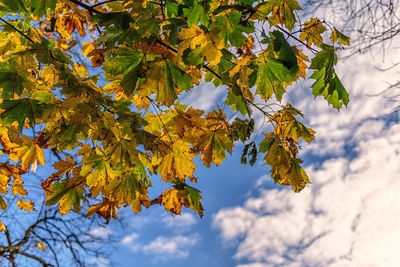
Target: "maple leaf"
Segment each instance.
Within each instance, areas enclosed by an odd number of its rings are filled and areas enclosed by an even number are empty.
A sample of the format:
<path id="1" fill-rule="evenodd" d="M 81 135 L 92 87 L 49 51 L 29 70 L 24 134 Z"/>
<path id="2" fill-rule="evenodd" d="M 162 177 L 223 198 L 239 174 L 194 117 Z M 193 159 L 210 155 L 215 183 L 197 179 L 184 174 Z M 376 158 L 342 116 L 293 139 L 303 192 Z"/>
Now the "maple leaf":
<path id="1" fill-rule="evenodd" d="M 81 201 L 86 201 L 86 199 L 82 194 L 86 191 L 83 187 L 78 185 L 74 186 L 67 186 L 69 180 L 64 180 L 61 182 L 54 183 L 48 188 L 47 195 L 46 205 L 54 205 L 59 202 L 59 211 L 61 214 L 65 214 L 69 213 L 72 208 L 75 212 L 79 212 L 81 208 Z"/>
<path id="2" fill-rule="evenodd" d="M 219 29 L 220 31 L 219 36 L 223 37 L 226 43 L 229 41 L 232 46 L 240 47 L 245 43 L 246 37 L 242 34 L 245 33 L 249 34 L 254 30 L 250 27 L 243 26 L 240 22 L 241 22 L 242 14 L 237 11 L 232 11 L 226 16 L 217 16 L 214 23 L 212 25 L 211 29 Z"/>
<path id="3" fill-rule="evenodd" d="M 304 26 L 304 30 L 301 33 L 299 39 L 302 41 L 306 41 L 307 45 L 315 44 L 317 46 L 321 45 L 323 41 L 321 34 L 325 32 L 327 30 L 326 29 L 318 18 L 311 18 L 310 21 L 305 22 Z"/>
<path id="4" fill-rule="evenodd" d="M 225 46 L 224 40 L 217 35 L 219 31 L 215 30 L 210 32 L 204 32 L 201 28 L 196 25 L 193 25 L 189 28 L 184 28 L 179 32 L 178 37 L 182 41 L 178 47 L 182 54 L 187 48 L 194 49 L 199 46 L 201 52 L 206 58 L 210 65 L 217 65 L 220 61 L 222 55 L 221 48 L 222 50 Z"/>
<path id="5" fill-rule="evenodd" d="M 22 144 L 16 144 L 11 147 L 11 153 L 9 157 L 13 161 L 17 162 L 21 159 L 21 166 L 22 170 L 28 170 L 30 165 L 32 165 L 32 172 L 36 171 L 37 164 L 39 161 L 42 166 L 46 165 L 45 164 L 44 155 L 43 151 L 38 144 L 37 144 L 31 139 L 23 135 L 22 138 Z"/>
<path id="6" fill-rule="evenodd" d="M 301 10 L 302 8 L 296 0 L 272 0 L 264 3 L 265 7 L 261 8 L 263 9 L 258 12 L 267 15 L 271 13 L 271 15 L 268 20 L 272 25 L 276 25 L 281 24 L 286 26 L 289 30 L 293 29 L 296 20 L 294 12 L 296 10 Z"/>
<path id="7" fill-rule="evenodd" d="M 28 201 L 18 200 L 17 203 L 19 209 L 28 211 L 29 214 L 31 210 L 34 210 L 34 204 L 30 201 Z"/>
<path id="8" fill-rule="evenodd" d="M 118 208 L 115 204 L 114 202 L 103 200 L 104 201 L 100 203 L 93 206 L 88 209 L 87 214 L 86 216 L 89 217 L 93 215 L 94 213 L 98 213 L 101 216 L 106 219 L 106 224 L 108 224 L 111 218 L 111 217 L 116 218 L 117 218 L 118 214 Z"/>
<path id="9" fill-rule="evenodd" d="M 257 88 L 257 93 L 259 94 L 266 100 L 270 99 L 274 93 L 279 102 L 282 98 L 282 97 L 285 92 L 285 85 L 289 84 L 293 81 L 294 77 L 293 73 L 288 69 L 281 63 L 270 59 L 267 63 L 261 63 L 258 65 L 257 82 L 256 80 Z"/>
<path id="10" fill-rule="evenodd" d="M 27 81 L 26 77 L 15 68 L 17 67 L 13 64 L 8 64 L 5 62 L 0 62 L 0 88 L 2 88 L 2 95 L 3 99 L 8 99 L 12 98 L 15 94 L 21 94 Z"/>
<path id="11" fill-rule="evenodd" d="M 162 197 L 162 203 L 167 211 L 168 211 L 172 214 L 177 214 L 178 216 L 181 212 L 182 206 L 185 202 L 182 190 L 178 190 L 174 188 L 175 189 L 168 189 L 164 191 L 161 197 Z"/>
<path id="12" fill-rule="evenodd" d="M 195 170 L 196 164 L 192 160 L 195 156 L 191 151 L 190 144 L 181 140 L 179 140 L 172 144 L 172 148 L 168 154 L 164 156 L 162 160 L 158 169 L 160 174 L 164 180 L 168 181 L 170 179 L 176 176 L 179 180 L 184 181 L 188 177 L 193 176 Z"/>
<path id="13" fill-rule="evenodd" d="M 21 130 L 24 126 L 24 122 L 27 117 L 29 120 L 29 125 L 33 127 L 35 124 L 35 118 L 40 117 L 52 111 L 53 104 L 48 104 L 42 103 L 38 100 L 26 99 L 19 99 L 17 100 L 5 100 L 0 104 L 0 108 L 5 110 L 0 114 L 3 125 L 10 125 L 16 121 L 18 122 L 18 128 Z"/>
<path id="14" fill-rule="evenodd" d="M 339 110 L 343 104 L 347 106 L 349 99 L 349 95 L 342 84 L 336 73 L 334 69 L 334 65 L 336 65 L 337 57 L 333 48 L 334 47 L 327 47 L 327 48 L 317 53 L 316 57 L 312 59 L 310 69 L 315 69 L 311 77 L 317 81 L 312 85 L 314 97 L 321 95 L 335 108 Z"/>
<path id="15" fill-rule="evenodd" d="M 330 39 L 331 39 L 332 43 L 338 42 L 343 45 L 350 45 L 350 38 L 342 33 L 334 27 L 334 30 L 332 31 Z"/>

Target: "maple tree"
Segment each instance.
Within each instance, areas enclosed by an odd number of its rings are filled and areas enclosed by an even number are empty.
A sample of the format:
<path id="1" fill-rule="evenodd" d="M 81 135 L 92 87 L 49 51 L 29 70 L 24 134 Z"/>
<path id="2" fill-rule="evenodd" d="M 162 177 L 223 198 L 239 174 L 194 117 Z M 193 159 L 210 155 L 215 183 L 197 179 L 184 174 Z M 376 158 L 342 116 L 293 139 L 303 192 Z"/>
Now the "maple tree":
<path id="1" fill-rule="evenodd" d="M 120 206 L 129 206 L 135 214 L 143 208 L 161 204 L 170 214 L 180 214 L 183 205 L 203 216 L 200 191 L 192 185 L 198 180 L 194 176 L 198 158 L 205 166 L 220 165 L 234 147 L 245 143 L 241 163 L 255 164 L 258 154 L 264 154 L 264 160 L 271 168 L 271 177 L 278 184 L 291 186 L 296 193 L 300 191 L 311 181 L 301 166 L 302 160 L 298 157 L 299 143 L 313 141 L 315 132 L 297 120 L 304 115 L 289 103 L 281 103 L 286 89 L 300 79 L 313 79 L 312 92 L 315 97 L 322 96 L 336 109 L 348 104 L 349 97 L 334 69 L 337 62 L 336 47 L 349 44 L 349 38 L 315 17 L 302 24 L 297 21 L 296 12 L 302 9 L 297 0 L 163 0 L 158 2 L 145 0 L 110 0 L 106 2 L 70 0 L 5 0 L 0 3 L 0 88 L 1 92 L 0 139 L 4 163 L 0 163 L 0 194 L 14 194 L 19 199 L 18 207 L 29 212 L 34 208 L 34 203 L 26 200 L 27 191 L 24 186 L 24 174 L 49 165 L 45 160 L 45 154 L 67 152 L 75 156 L 61 156 L 54 164 L 54 173 L 42 179 L 41 185 L 46 196 L 46 205 L 57 205 L 60 213 L 79 212 L 84 201 L 90 205 L 86 216 L 98 213 L 108 221 L 117 216 Z M 219 106 L 209 112 L 181 104 L 182 93 L 194 90 L 201 81 L 212 82 L 215 86 L 226 85 L 227 93 L 223 108 Z M 274 129 L 265 133 L 262 141 L 252 138 L 255 111 L 263 113 Z M 152 184 L 150 178 L 157 173 L 162 181 L 169 185 L 157 198 L 150 199 L 148 193 Z M 7 202 L 0 196 L 0 209 L 7 209 Z"/>

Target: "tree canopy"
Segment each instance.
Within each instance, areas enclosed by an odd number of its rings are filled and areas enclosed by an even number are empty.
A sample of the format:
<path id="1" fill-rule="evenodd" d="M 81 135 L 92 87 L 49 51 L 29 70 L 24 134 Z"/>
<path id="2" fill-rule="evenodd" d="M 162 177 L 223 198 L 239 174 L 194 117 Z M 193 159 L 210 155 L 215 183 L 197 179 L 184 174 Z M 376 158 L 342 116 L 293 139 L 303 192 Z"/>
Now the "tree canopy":
<path id="1" fill-rule="evenodd" d="M 291 186 L 294 192 L 300 192 L 310 181 L 301 164 L 298 154 L 301 142 L 312 142 L 315 132 L 299 121 L 303 114 L 289 103 L 282 103 L 286 89 L 300 79 L 313 79 L 312 92 L 315 97 L 322 96 L 337 110 L 349 102 L 348 94 L 335 71 L 337 48 L 349 44 L 349 39 L 334 27 L 316 18 L 300 23 L 297 14 L 301 7 L 297 0 L 272 0 L 266 1 L 244 0 L 111 0 L 103 2 L 96 0 L 5 0 L 0 2 L 0 89 L 1 95 L 0 140 L 3 163 L 0 163 L 0 209 L 7 209 L 7 204 L 1 194 L 14 194 L 18 199 L 18 207 L 31 212 L 35 202 L 26 200 L 27 191 L 24 187 L 24 175 L 43 167 L 54 172 L 40 182 L 48 205 L 57 205 L 61 214 L 80 211 L 82 202 L 88 202 L 87 217 L 97 212 L 108 221 L 116 217 L 121 206 L 129 206 L 135 214 L 143 208 L 159 204 L 172 214 L 180 214 L 183 205 L 203 216 L 201 192 L 194 187 L 196 166 L 201 162 L 207 167 L 221 164 L 235 147 L 244 145 L 242 163 L 255 164 L 258 155 L 263 153 L 263 161 L 270 166 L 271 178 L 278 184 Z M 191 91 L 202 81 L 225 86 L 227 95 L 222 103 L 209 112 L 181 104 L 182 95 Z M 260 140 L 254 138 L 254 111 L 262 112 L 272 127 Z M 157 174 L 166 185 L 159 196 L 151 200 L 148 193 Z M 45 161 L 45 154 L 54 153 L 60 159 L 52 165 Z"/>

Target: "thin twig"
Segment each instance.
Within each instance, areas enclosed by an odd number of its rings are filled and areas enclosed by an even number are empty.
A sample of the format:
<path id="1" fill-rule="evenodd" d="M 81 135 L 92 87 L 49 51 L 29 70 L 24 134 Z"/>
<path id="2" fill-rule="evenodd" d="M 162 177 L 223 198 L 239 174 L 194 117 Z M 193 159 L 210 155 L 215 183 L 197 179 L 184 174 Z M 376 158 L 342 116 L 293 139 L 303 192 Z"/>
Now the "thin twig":
<path id="1" fill-rule="evenodd" d="M 286 34 L 290 37 L 299 42 L 305 46 L 311 51 L 315 53 L 316 53 L 319 51 L 311 47 L 302 41 L 292 34 L 281 27 L 280 26 L 276 26 L 278 29 Z"/>
<path id="2" fill-rule="evenodd" d="M 94 8 L 101 5 L 112 2 L 121 1 L 119 0 L 107 0 L 109 1 L 100 2 L 91 6 L 93 8 Z"/>
<path id="3" fill-rule="evenodd" d="M 84 8 L 90 12 L 90 13 L 103 14 L 103 13 L 93 8 L 93 7 L 81 2 L 77 0 L 68 0 L 71 2 L 75 4 Z"/>

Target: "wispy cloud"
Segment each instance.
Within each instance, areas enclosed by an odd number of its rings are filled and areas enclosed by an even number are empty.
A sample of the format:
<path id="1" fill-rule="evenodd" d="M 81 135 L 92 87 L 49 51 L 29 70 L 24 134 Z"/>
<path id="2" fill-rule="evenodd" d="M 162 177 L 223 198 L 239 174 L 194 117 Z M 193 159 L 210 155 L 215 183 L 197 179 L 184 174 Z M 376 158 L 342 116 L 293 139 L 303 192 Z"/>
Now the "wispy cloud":
<path id="1" fill-rule="evenodd" d="M 161 259 L 180 258 L 184 258 L 188 256 L 190 249 L 198 243 L 199 239 L 198 235 L 193 234 L 188 236 L 181 235 L 173 236 L 159 236 L 154 240 L 147 244 L 143 245 L 142 250 L 144 253 L 157 256 Z"/>
<path id="2" fill-rule="evenodd" d="M 173 217 L 170 215 L 163 212 L 162 214 L 155 212 L 151 216 L 143 217 L 146 219 L 140 219 L 140 217 L 135 217 L 134 222 L 145 222 L 145 224 L 141 224 L 136 228 L 141 230 L 127 235 L 121 240 L 121 244 L 128 248 L 135 253 L 142 253 L 148 255 L 152 255 L 152 261 L 155 262 L 160 260 L 163 261 L 171 259 L 184 258 L 188 256 L 192 248 L 200 241 L 200 237 L 197 233 L 193 233 L 192 228 L 197 222 L 192 213 L 183 213 L 180 215 Z M 149 239 L 148 234 L 149 236 L 150 231 L 160 231 L 160 229 L 163 233 L 167 232 L 170 234 L 163 234 Z"/>
<path id="3" fill-rule="evenodd" d="M 137 233 L 133 233 L 125 237 L 121 242 L 124 245 L 130 248 L 132 252 L 138 253 L 142 253 L 153 256 L 152 260 L 155 261 L 161 260 L 162 261 L 172 259 L 181 258 L 185 258 L 189 255 L 190 251 L 200 240 L 199 234 L 181 235 L 182 234 L 174 235 L 163 235 L 159 236 L 152 240 L 146 242 L 139 240 L 139 236 Z"/>
<path id="4" fill-rule="evenodd" d="M 220 86 L 216 87 L 211 83 L 201 82 L 199 85 L 194 87 L 185 97 L 182 101 L 183 103 L 195 108 L 202 109 L 207 111 L 214 107 L 218 100 L 221 96 L 223 94 L 227 91 L 225 86 Z"/>
<path id="5" fill-rule="evenodd" d="M 166 228 L 167 227 L 176 231 L 181 232 L 185 232 L 189 230 L 193 226 L 197 223 L 196 219 L 192 213 L 183 213 L 180 215 L 176 216 L 172 216 L 169 214 L 165 215 L 161 220 L 164 224 Z"/>

